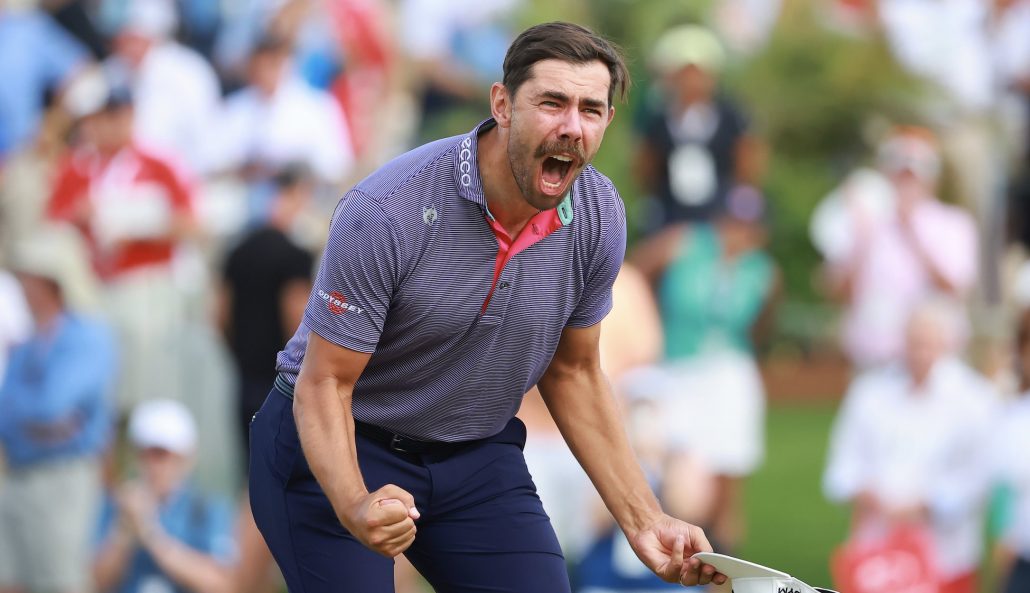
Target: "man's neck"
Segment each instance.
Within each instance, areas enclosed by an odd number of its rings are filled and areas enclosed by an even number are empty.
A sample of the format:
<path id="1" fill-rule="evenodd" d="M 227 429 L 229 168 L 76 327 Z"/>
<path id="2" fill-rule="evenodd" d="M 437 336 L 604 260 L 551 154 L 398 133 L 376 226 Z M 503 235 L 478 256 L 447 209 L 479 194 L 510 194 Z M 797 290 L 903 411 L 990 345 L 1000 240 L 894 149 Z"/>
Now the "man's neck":
<path id="1" fill-rule="evenodd" d="M 909 366 L 908 371 L 911 381 L 911 391 L 913 395 L 921 395 L 925 393 L 931 381 L 934 370 L 939 364 L 939 359 L 926 369 L 919 369 L 918 373 Z"/>
<path id="2" fill-rule="evenodd" d="M 297 217 L 297 213 L 295 209 L 281 203 L 276 203 L 273 207 L 271 212 L 267 220 L 267 226 L 286 234 L 291 228 L 294 222 Z"/>
<path id="3" fill-rule="evenodd" d="M 526 202 L 514 178 L 504 142 L 500 131 L 496 126 L 479 136 L 477 147 L 477 158 L 484 192 L 490 212 L 494 218 L 512 238 L 517 237 L 528 221 L 540 211 Z"/>

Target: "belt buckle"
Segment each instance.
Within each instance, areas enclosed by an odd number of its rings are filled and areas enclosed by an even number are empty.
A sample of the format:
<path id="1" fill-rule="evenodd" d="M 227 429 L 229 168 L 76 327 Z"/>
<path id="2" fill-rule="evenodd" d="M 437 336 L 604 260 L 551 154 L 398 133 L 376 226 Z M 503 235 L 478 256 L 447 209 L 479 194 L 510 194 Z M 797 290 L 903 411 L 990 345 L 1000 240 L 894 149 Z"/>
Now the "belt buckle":
<path id="1" fill-rule="evenodd" d="M 407 453 L 411 452 L 403 447 L 402 443 L 407 440 L 402 436 L 397 434 L 393 434 L 390 441 L 390 449 L 396 452 Z"/>

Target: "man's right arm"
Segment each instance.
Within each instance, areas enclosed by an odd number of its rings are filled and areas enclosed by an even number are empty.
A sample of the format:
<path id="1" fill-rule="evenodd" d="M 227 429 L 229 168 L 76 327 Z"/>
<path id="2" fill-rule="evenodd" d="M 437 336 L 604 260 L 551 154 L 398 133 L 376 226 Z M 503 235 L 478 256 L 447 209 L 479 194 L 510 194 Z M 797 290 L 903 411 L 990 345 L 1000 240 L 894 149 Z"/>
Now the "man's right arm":
<path id="1" fill-rule="evenodd" d="M 412 544 L 416 531 L 414 520 L 419 517 L 412 495 L 395 485 L 387 485 L 369 494 L 362 476 L 357 458 L 354 421 L 351 410 L 353 388 L 371 355 L 335 345 L 312 332 L 296 386 L 293 410 L 302 448 L 308 464 L 332 505 L 342 525 L 369 549 L 390 557 L 398 555 Z"/>

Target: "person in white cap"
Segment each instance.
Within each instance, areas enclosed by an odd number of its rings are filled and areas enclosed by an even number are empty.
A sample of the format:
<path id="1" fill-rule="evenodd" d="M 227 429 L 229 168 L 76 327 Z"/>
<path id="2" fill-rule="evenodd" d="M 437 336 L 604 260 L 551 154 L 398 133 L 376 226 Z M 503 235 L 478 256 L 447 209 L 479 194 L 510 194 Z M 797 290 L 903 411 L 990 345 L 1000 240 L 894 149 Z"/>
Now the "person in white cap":
<path id="1" fill-rule="evenodd" d="M 674 222 L 711 220 L 717 199 L 737 183 L 755 183 L 759 175 L 757 141 L 749 134 L 747 118 L 733 102 L 719 92 L 719 79 L 726 60 L 726 54 L 720 41 L 712 32 L 698 25 L 683 25 L 667 30 L 655 43 L 648 63 L 657 81 L 647 103 L 638 133 L 640 138 L 635 168 L 642 186 L 650 196 L 644 229 L 649 232 Z"/>
<path id="2" fill-rule="evenodd" d="M 0 592 L 84 593 L 90 590 L 89 557 L 91 537 L 101 493 L 100 464 L 112 431 L 110 393 L 116 370 L 115 342 L 105 325 L 79 312 L 87 301 L 84 281 L 89 267 L 75 233 L 68 229 L 46 227 L 13 247 L 9 261 L 25 293 L 35 326 L 29 340 L 13 349 L 0 392 L 0 445 L 7 460 L 7 470 L 0 478 Z"/>
<path id="3" fill-rule="evenodd" d="M 936 294 L 942 294 L 965 301 L 978 276 L 978 232 L 973 216 L 961 208 L 941 202 L 935 194 L 941 167 L 941 160 L 936 140 L 930 130 L 909 126 L 898 126 L 885 137 L 878 148 L 877 169 L 887 182 L 865 183 L 858 177 L 853 185 L 844 185 L 837 198 L 828 198 L 829 203 L 816 211 L 816 218 L 837 229 L 833 245 L 823 242 L 822 248 L 827 261 L 827 275 L 830 293 L 847 306 L 843 324 L 843 349 L 856 367 L 866 369 L 896 360 L 904 351 L 904 329 L 906 320 L 916 304 Z"/>
<path id="4" fill-rule="evenodd" d="M 100 522 L 100 546 L 94 559 L 94 573 L 99 591 L 126 593 L 225 593 L 231 590 L 235 546 L 232 532 L 233 510 L 220 499 L 202 494 L 191 485 L 190 478 L 196 453 L 197 434 L 195 421 L 183 404 L 173 400 L 152 400 L 137 405 L 129 418 L 128 437 L 135 449 L 140 478 L 123 484 L 105 501 Z"/>

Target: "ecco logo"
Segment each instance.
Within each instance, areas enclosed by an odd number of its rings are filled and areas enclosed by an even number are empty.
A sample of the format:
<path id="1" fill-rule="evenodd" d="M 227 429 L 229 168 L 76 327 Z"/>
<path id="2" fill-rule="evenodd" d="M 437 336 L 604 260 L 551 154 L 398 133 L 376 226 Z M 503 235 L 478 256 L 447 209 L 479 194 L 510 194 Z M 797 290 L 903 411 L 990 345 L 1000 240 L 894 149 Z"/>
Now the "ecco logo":
<path id="1" fill-rule="evenodd" d="M 461 143 L 461 149 L 459 155 L 459 162 L 460 182 L 464 187 L 469 187 L 471 183 L 471 150 L 470 150 L 472 141 L 470 137 L 466 137 Z"/>
<path id="2" fill-rule="evenodd" d="M 347 311 L 352 311 L 358 313 L 363 312 L 363 309 L 354 305 L 347 304 L 346 299 L 342 294 L 336 291 L 332 291 L 328 293 L 320 289 L 317 294 L 326 302 L 328 310 L 335 315 L 339 315 Z"/>

